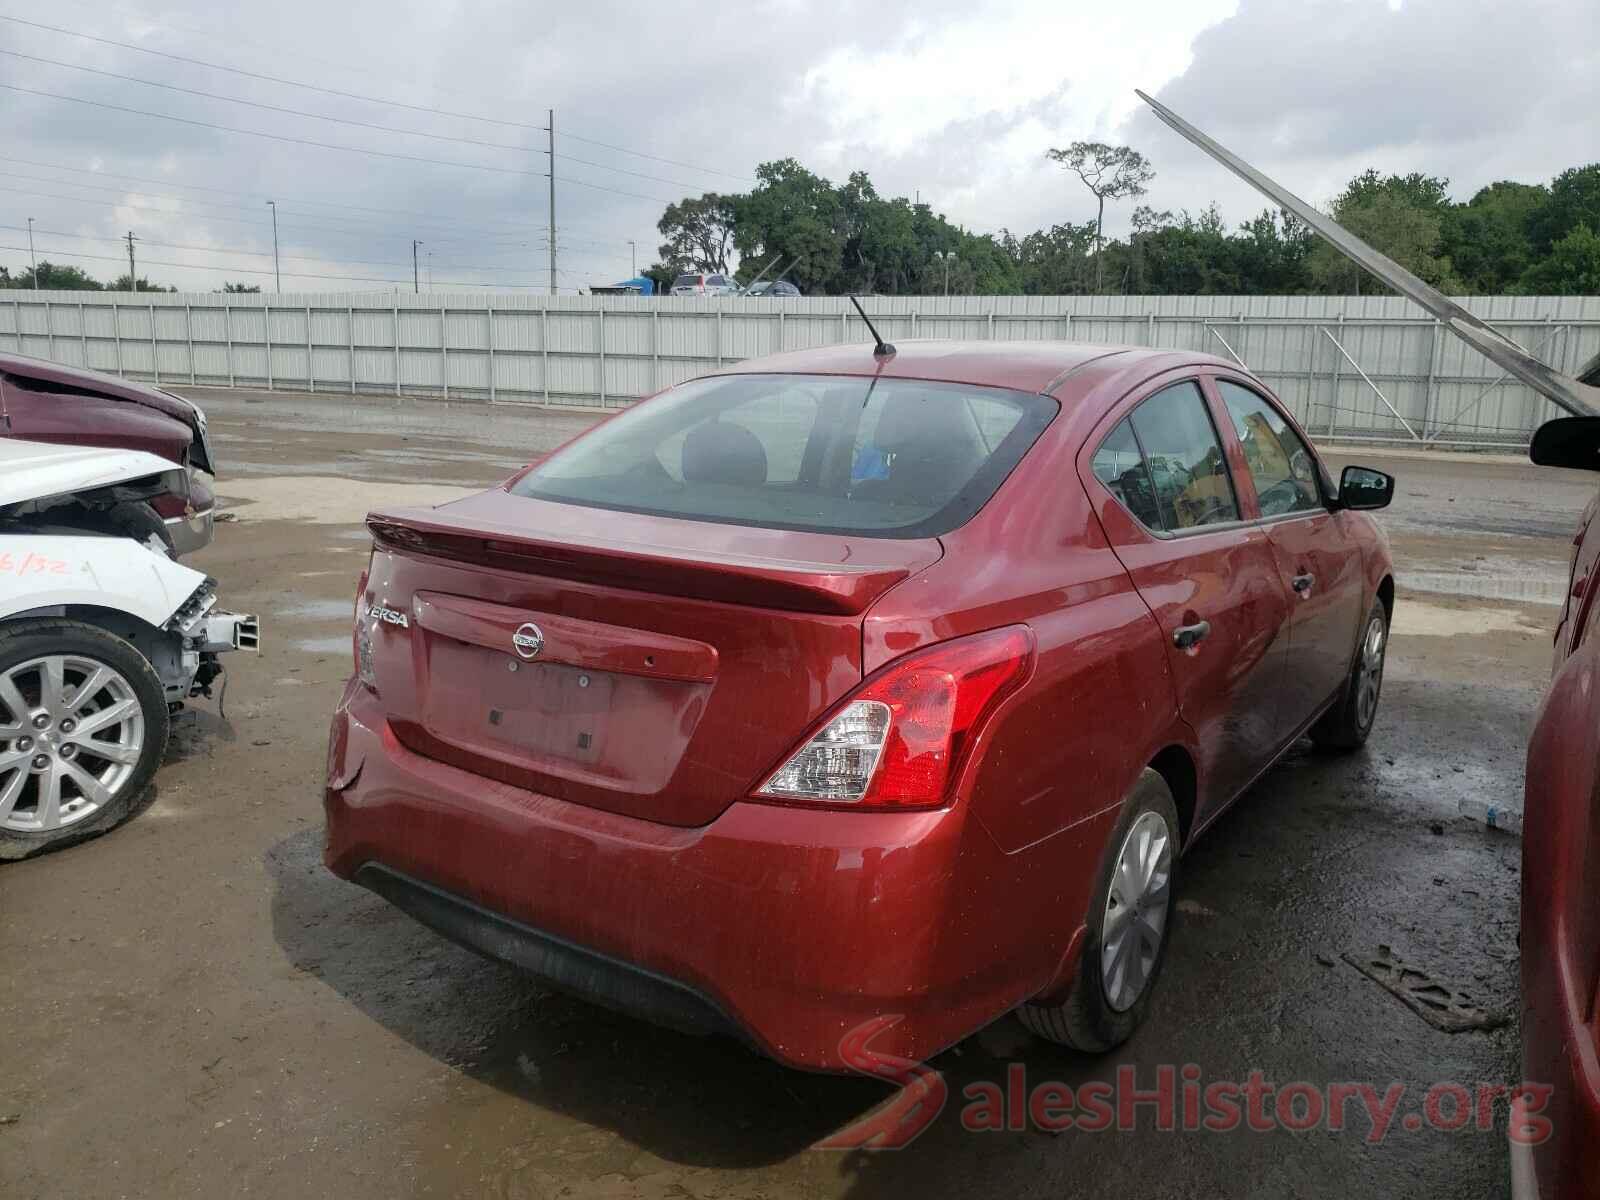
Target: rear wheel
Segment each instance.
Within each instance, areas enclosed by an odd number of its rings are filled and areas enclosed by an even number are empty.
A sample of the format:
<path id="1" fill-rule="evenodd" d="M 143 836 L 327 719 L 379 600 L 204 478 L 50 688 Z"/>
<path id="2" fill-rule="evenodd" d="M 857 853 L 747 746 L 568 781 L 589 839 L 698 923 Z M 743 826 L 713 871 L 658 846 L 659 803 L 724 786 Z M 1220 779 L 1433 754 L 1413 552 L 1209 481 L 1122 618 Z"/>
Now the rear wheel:
<path id="1" fill-rule="evenodd" d="M 1134 786 L 1110 842 L 1111 850 L 1092 899 L 1086 938 L 1075 977 L 1065 997 L 1051 1005 L 1027 1003 L 1017 1011 L 1022 1024 L 1041 1037 L 1090 1053 L 1106 1052 L 1125 1041 L 1143 1021 L 1164 959 L 1175 899 L 1175 870 L 1179 847 L 1179 824 L 1170 788 L 1158 772 L 1146 768 Z"/>
<path id="2" fill-rule="evenodd" d="M 68 620 L 40 620 L 0 630 L 0 859 L 14 859 L 103 832 L 122 822 L 153 776 L 165 748 L 169 726 L 164 690 L 150 663 L 131 644 L 95 626 Z"/>
<path id="3" fill-rule="evenodd" d="M 1363 626 L 1362 639 L 1344 689 L 1338 702 L 1310 729 L 1310 736 L 1318 747 L 1336 750 L 1352 750 L 1364 745 L 1374 724 L 1380 697 L 1388 638 L 1388 613 L 1381 601 L 1375 601 Z"/>

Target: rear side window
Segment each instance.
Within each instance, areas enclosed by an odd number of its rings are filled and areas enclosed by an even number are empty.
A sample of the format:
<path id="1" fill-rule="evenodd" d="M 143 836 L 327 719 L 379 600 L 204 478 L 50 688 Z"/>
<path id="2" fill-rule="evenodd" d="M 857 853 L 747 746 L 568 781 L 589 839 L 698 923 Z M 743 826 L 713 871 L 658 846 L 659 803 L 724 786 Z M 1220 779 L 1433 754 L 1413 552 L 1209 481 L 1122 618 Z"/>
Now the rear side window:
<path id="1" fill-rule="evenodd" d="M 513 485 L 513 494 L 599 508 L 741 525 L 868 536 L 935 537 L 964 523 L 991 497 L 1059 409 L 1053 398 L 1015 391 L 911 380 L 752 374 L 692 381 L 627 411 L 557 453 Z"/>
<path id="2" fill-rule="evenodd" d="M 1316 479 L 1315 459 L 1303 441 L 1278 411 L 1262 397 L 1244 387 L 1220 378 L 1216 383 L 1241 443 L 1263 517 L 1320 509 L 1322 505 Z"/>
<path id="3" fill-rule="evenodd" d="M 699 285 L 701 278 L 697 275 L 680 275 L 674 282 L 674 287 L 695 287 Z"/>
<path id="4" fill-rule="evenodd" d="M 1129 418 L 1147 467 L 1161 524 L 1169 532 L 1240 519 L 1221 444 L 1197 384 L 1189 380 L 1165 389 L 1141 403 Z"/>
<path id="5" fill-rule="evenodd" d="M 1163 528 L 1151 480 L 1129 420 L 1123 419 L 1094 454 L 1092 465 L 1093 473 L 1141 523 L 1155 531 Z"/>

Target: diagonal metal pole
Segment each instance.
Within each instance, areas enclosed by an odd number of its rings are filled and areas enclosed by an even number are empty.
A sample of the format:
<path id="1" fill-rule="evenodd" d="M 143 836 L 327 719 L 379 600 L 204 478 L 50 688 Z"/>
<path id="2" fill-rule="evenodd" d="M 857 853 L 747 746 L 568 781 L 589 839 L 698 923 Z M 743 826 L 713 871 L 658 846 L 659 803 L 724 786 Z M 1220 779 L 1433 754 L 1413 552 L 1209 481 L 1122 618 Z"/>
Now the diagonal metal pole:
<path id="1" fill-rule="evenodd" d="M 1348 352 L 1326 327 L 1321 327 L 1323 333 L 1357 372 L 1383 403 L 1406 430 L 1413 440 L 1422 441 L 1413 427 L 1405 419 L 1390 401 L 1381 389 L 1377 386 L 1360 365 Z"/>
<path id="2" fill-rule="evenodd" d="M 1503 372 L 1497 379 L 1486 387 L 1470 402 L 1455 412 L 1456 420 L 1447 424 L 1452 426 L 1462 424 L 1464 419 L 1469 413 L 1474 412 L 1487 397 L 1512 377 L 1510 372 Z M 1541 357 L 1540 353 L 1552 340 L 1569 332 L 1571 326 L 1559 326 L 1550 331 L 1530 352 L 1534 357 Z M 1446 425 L 1442 423 L 1440 429 L 1431 434 L 1428 440 L 1437 440 L 1445 430 Z"/>
<path id="3" fill-rule="evenodd" d="M 1217 339 L 1240 366 L 1248 370 L 1248 366 L 1242 358 L 1221 334 L 1219 330 L 1208 321 L 1205 326 Z"/>

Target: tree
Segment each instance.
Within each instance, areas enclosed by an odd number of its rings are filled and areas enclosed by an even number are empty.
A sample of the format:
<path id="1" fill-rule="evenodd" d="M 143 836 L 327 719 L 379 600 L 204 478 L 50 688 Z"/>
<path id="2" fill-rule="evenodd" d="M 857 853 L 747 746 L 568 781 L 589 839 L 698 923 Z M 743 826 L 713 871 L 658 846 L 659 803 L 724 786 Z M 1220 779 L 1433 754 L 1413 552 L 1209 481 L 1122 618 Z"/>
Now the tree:
<path id="1" fill-rule="evenodd" d="M 117 277 L 109 286 L 107 290 L 120 291 L 167 292 L 177 291 L 176 289 L 153 284 L 145 277 L 139 277 L 136 281 L 131 278 L 129 274 L 125 273 Z"/>
<path id="2" fill-rule="evenodd" d="M 1096 142 L 1074 142 L 1065 149 L 1051 148 L 1046 156 L 1076 174 L 1097 199 L 1096 236 L 1097 259 L 1104 247 L 1103 230 L 1104 207 L 1107 200 L 1143 196 L 1147 190 L 1145 186 L 1155 175 L 1154 170 L 1140 153 L 1129 147 Z M 1097 260 L 1096 273 L 1097 290 L 1102 281 L 1103 273 Z"/>
<path id="3" fill-rule="evenodd" d="M 1548 188 L 1502 180 L 1479 190 L 1466 205 L 1453 205 L 1445 212 L 1441 234 L 1442 248 L 1467 291 L 1477 293 L 1502 293 L 1514 287 L 1526 272 L 1534 254 L 1528 231 L 1531 216 L 1549 200 Z"/>
<path id="4" fill-rule="evenodd" d="M 742 258 L 753 258 L 763 264 L 774 257 L 791 264 L 785 273 L 807 294 L 842 290 L 843 255 L 846 239 L 840 193 L 825 179 L 812 173 L 792 158 L 762 164 L 756 169 L 757 188 L 735 199 L 735 244 Z"/>
<path id="5" fill-rule="evenodd" d="M 219 292 L 226 294 L 251 294 L 260 293 L 262 288 L 258 285 L 228 282 Z"/>
<path id="6" fill-rule="evenodd" d="M 65 267 L 43 260 L 38 265 L 39 288 L 49 290 L 101 290 L 103 285 L 76 267 Z M 0 287 L 30 289 L 34 288 L 34 274 L 32 270 L 23 271 L 13 277 L 0 268 Z"/>
<path id="7" fill-rule="evenodd" d="M 1550 187 L 1548 200 L 1529 216 L 1528 231 L 1534 254 L 1541 257 L 1551 252 L 1553 247 L 1580 224 L 1585 224 L 1592 230 L 1600 230 L 1600 162 L 1579 168 L 1571 168 L 1556 176 Z"/>
<path id="8" fill-rule="evenodd" d="M 734 209 L 732 199 L 715 193 L 706 193 L 697 199 L 688 198 L 668 206 L 658 224 L 658 231 L 669 240 L 658 248 L 662 260 L 686 264 L 689 269 L 700 272 L 726 273 L 729 269 L 728 258 L 733 239 Z"/>
<path id="9" fill-rule="evenodd" d="M 1585 223 L 1581 222 L 1552 247 L 1552 252 L 1529 270 L 1522 280 L 1520 290 L 1528 294 L 1555 295 L 1600 295 L 1600 237 Z"/>
<path id="10" fill-rule="evenodd" d="M 1344 228 L 1442 291 L 1459 292 L 1462 286 L 1452 272 L 1449 258 L 1441 253 L 1441 231 L 1446 207 L 1439 201 L 1433 185 L 1443 186 L 1443 182 L 1418 175 L 1381 179 L 1371 170 L 1356 178 L 1334 202 L 1332 215 Z M 1366 272 L 1326 242 L 1319 240 L 1312 250 L 1309 264 L 1311 276 L 1320 291 L 1330 294 L 1360 294 L 1362 286 L 1375 287 Z"/>

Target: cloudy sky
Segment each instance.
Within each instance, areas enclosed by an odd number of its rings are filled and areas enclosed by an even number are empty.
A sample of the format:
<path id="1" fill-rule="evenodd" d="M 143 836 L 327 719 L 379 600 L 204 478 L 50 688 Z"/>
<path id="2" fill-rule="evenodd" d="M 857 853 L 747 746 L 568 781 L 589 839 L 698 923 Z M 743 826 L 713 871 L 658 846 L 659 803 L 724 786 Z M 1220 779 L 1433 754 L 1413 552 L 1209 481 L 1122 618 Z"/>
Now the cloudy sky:
<path id="1" fill-rule="evenodd" d="M 1159 172 L 1145 203 L 1195 211 L 1215 200 L 1232 223 L 1262 208 L 1255 196 L 1143 111 L 1131 89 L 1149 91 L 1311 201 L 1324 202 L 1364 165 L 1445 175 L 1460 199 L 1496 178 L 1536 182 L 1595 156 L 1600 74 L 1591 0 L 1129 0 L 1119 4 L 1024 0 L 975 7 L 967 0 L 772 0 L 690 4 L 444 0 L 418 7 L 384 1 L 0 0 L 0 265 L 27 267 L 27 217 L 40 255 L 108 279 L 126 269 L 125 232 L 134 231 L 141 276 L 201 291 L 230 279 L 272 285 L 271 198 L 279 216 L 284 292 L 409 288 L 413 239 L 433 290 L 545 289 L 548 284 L 546 110 L 556 110 L 558 283 L 564 291 L 627 276 L 635 241 L 640 267 L 654 260 L 661 207 L 682 195 L 745 188 L 757 162 L 790 155 L 835 180 L 865 168 L 883 194 L 914 194 L 977 231 L 1025 230 L 1093 216 L 1092 197 L 1043 158 L 1046 148 L 1088 138 L 1131 143 Z M 1122 230 L 1132 206 L 1108 212 L 1108 225 Z"/>

